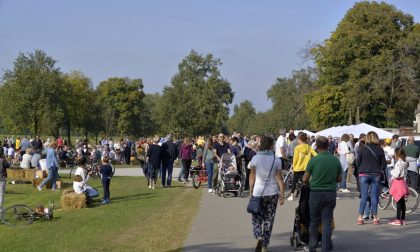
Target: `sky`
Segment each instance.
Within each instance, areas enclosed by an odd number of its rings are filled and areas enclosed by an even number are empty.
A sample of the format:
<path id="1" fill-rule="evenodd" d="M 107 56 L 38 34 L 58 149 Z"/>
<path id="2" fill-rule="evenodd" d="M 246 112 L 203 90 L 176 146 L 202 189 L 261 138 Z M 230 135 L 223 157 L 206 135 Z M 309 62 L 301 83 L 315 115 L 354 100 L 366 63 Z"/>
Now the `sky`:
<path id="1" fill-rule="evenodd" d="M 220 68 L 223 77 L 229 81 L 235 94 L 233 104 L 238 104 L 246 99 L 251 101 L 259 112 L 270 108 L 272 104 L 267 98 L 266 93 L 279 77 L 288 77 L 295 70 L 305 67 L 308 63 L 303 60 L 300 53 L 307 45 L 309 41 L 321 42 L 328 38 L 347 11 L 357 1 L 343 0 L 292 0 L 288 1 L 248 0 L 140 0 L 136 1 L 120 0 L 74 0 L 70 1 L 56 0 L 0 0 L 0 76 L 7 69 L 11 69 L 14 61 L 20 52 L 27 53 L 37 49 L 41 49 L 58 61 L 57 65 L 64 72 L 79 70 L 89 77 L 94 86 L 110 77 L 126 77 L 143 79 L 145 93 L 161 92 L 164 86 L 169 85 L 172 77 L 177 71 L 178 65 L 192 49 L 202 54 L 212 53 L 224 63 Z M 414 16 L 416 22 L 420 22 L 420 1 L 414 0 L 385 1 L 393 4 L 399 9 Z"/>

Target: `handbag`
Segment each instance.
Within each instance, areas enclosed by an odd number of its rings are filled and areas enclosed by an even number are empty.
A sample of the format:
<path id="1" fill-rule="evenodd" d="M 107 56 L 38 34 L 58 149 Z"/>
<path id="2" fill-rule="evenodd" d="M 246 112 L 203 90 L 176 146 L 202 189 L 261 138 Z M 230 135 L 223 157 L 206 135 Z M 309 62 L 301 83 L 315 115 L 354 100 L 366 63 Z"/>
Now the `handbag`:
<path id="1" fill-rule="evenodd" d="M 269 173 L 265 182 L 265 184 L 262 192 L 260 196 L 255 196 L 255 197 L 251 195 L 247 208 L 247 212 L 253 214 L 259 214 L 262 210 L 262 202 L 263 198 L 262 196 L 264 193 L 266 186 L 274 165 L 275 157 L 273 154 L 273 162 Z"/>

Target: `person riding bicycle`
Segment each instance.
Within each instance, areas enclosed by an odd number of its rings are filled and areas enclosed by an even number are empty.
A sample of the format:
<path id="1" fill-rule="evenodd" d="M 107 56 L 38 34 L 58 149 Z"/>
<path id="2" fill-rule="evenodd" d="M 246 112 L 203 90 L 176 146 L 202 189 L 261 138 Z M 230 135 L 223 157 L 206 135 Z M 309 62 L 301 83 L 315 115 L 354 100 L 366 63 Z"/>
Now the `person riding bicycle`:
<path id="1" fill-rule="evenodd" d="M 297 145 L 294 152 L 293 163 L 293 181 L 291 189 L 291 193 L 288 199 L 289 201 L 293 200 L 293 196 L 298 180 L 302 181 L 303 176 L 306 170 L 306 167 L 309 161 L 313 156 L 317 156 L 317 154 L 307 143 L 308 138 L 306 133 L 302 132 L 301 131 L 298 135 L 298 147 Z"/>

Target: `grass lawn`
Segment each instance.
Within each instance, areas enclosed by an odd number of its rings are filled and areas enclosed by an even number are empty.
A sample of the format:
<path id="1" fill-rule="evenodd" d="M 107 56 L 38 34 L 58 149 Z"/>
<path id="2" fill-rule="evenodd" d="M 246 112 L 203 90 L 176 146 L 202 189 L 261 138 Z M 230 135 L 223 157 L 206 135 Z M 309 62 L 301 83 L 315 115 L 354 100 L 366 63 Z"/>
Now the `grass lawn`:
<path id="1" fill-rule="evenodd" d="M 177 183 L 171 188 L 158 188 L 154 190 L 146 188 L 146 180 L 142 177 L 114 177 L 111 182 L 111 204 L 102 206 L 97 198 L 92 207 L 78 210 L 66 211 L 60 209 L 60 191 L 54 192 L 46 190 L 39 192 L 30 185 L 17 185 L 7 184 L 4 204 L 4 208 L 13 204 L 26 204 L 32 208 L 39 204 L 48 205 L 48 201 L 55 200 L 54 221 L 37 220 L 33 224 L 18 228 L 0 224 L 0 242 L 2 251 L 181 251 L 183 243 L 189 232 L 192 220 L 197 211 L 202 191 L 185 187 Z M 90 179 L 89 184 L 98 189 L 102 197 L 102 188 L 98 179 Z M 65 185 L 70 186 L 69 180 L 64 178 Z"/>

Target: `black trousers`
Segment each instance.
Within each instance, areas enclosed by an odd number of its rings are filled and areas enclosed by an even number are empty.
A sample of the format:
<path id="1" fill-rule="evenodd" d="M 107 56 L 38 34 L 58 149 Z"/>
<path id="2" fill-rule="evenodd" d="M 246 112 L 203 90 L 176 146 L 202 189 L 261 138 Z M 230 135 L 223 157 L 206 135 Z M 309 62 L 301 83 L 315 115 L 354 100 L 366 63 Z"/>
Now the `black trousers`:
<path id="1" fill-rule="evenodd" d="M 291 189 L 291 194 L 293 194 L 296 188 L 296 183 L 297 185 L 298 180 L 302 181 L 304 173 L 305 173 L 304 171 L 301 171 L 297 172 L 293 172 L 293 181 Z"/>
<path id="2" fill-rule="evenodd" d="M 100 181 L 102 181 L 103 191 L 104 191 L 104 195 L 103 199 L 105 200 L 109 200 L 110 196 L 110 189 L 109 191 L 110 185 L 110 179 L 108 178 L 104 178 Z"/>
<path id="3" fill-rule="evenodd" d="M 397 203 L 397 212 L 396 219 L 401 220 L 405 220 L 405 216 L 406 208 L 405 199 L 403 196 Z"/>

